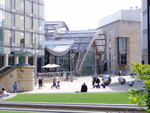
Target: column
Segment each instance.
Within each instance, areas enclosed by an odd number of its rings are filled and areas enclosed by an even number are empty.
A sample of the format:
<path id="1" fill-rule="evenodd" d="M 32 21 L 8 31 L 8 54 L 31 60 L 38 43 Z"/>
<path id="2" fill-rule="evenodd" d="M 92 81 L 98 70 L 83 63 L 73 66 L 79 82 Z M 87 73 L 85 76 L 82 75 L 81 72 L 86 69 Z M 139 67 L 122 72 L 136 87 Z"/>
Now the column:
<path id="1" fill-rule="evenodd" d="M 25 63 L 28 64 L 28 56 L 26 56 L 25 59 Z"/>
<path id="2" fill-rule="evenodd" d="M 15 56 L 15 65 L 19 63 L 19 57 L 17 56 Z"/>
<path id="3" fill-rule="evenodd" d="M 8 66 L 9 63 L 8 62 L 9 57 L 7 53 L 4 57 L 4 66 Z"/>

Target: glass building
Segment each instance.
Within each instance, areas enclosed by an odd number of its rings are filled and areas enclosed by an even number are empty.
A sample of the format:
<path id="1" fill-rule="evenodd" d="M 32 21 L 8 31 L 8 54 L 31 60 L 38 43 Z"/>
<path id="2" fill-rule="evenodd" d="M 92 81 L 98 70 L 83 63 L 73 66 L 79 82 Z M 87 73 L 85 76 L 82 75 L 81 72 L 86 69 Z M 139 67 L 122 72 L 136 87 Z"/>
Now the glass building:
<path id="1" fill-rule="evenodd" d="M 68 27 L 64 22 L 59 21 L 56 21 L 52 22 L 46 22 L 45 25 L 45 33 L 46 31 L 45 38 L 45 48 L 46 46 L 45 53 L 45 64 L 51 63 L 52 64 L 54 63 L 62 65 L 61 66 L 59 70 L 59 71 L 72 72 L 74 72 L 76 76 L 77 75 L 82 76 L 91 75 L 95 75 L 99 74 L 105 70 L 106 54 L 106 37 L 103 30 L 88 30 L 74 31 L 70 31 Z M 57 71 L 57 69 L 56 69 L 52 69 L 50 70 Z"/>
<path id="2" fill-rule="evenodd" d="M 44 37 L 44 0 L 0 0 L 0 68 L 8 66 L 12 66 L 18 64 L 27 64 L 34 65 L 36 61 L 36 55 L 38 58 L 38 63 L 39 61 L 42 65 L 42 61 L 44 53 L 44 45 L 43 41 Z"/>

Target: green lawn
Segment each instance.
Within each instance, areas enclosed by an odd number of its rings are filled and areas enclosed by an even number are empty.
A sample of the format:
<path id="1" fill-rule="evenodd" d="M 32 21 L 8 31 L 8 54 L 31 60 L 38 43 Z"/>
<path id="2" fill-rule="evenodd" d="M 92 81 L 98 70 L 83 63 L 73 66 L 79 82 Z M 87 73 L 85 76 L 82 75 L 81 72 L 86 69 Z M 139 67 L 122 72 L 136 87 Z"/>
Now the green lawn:
<path id="1" fill-rule="evenodd" d="M 119 92 L 120 93 L 116 92 L 118 93 L 69 93 L 57 94 L 59 93 L 55 94 L 18 94 L 16 97 L 9 99 L 3 101 L 16 101 L 33 102 L 52 102 L 69 103 L 100 103 L 117 104 L 129 104 L 130 99 L 128 97 L 129 93 Z"/>

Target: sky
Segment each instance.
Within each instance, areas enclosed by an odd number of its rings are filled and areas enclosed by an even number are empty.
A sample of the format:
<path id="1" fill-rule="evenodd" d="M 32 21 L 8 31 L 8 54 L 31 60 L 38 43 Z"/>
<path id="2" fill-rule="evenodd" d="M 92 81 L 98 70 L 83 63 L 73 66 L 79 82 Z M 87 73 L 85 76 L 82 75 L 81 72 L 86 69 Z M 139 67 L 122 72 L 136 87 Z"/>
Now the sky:
<path id="1" fill-rule="evenodd" d="M 138 6 L 138 9 L 141 8 L 141 0 L 44 0 L 45 2 L 45 21 L 63 21 L 66 23 L 70 30 L 85 30 L 98 28 L 99 24 L 99 20 L 116 12 L 120 10 L 132 9 L 131 8 L 131 6 L 134 11 Z"/>

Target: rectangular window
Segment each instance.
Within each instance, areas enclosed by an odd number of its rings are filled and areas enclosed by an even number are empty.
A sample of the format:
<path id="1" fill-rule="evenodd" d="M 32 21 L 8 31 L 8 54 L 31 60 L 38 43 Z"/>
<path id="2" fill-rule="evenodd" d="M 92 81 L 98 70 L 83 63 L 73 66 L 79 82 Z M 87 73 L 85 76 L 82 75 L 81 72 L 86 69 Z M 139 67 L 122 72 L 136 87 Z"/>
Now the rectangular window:
<path id="1" fill-rule="evenodd" d="M 30 13 L 33 14 L 33 1 L 31 1 L 30 8 Z"/>
<path id="2" fill-rule="evenodd" d="M 119 37 L 118 40 L 118 63 L 119 65 L 126 64 L 127 64 L 127 38 Z"/>
<path id="3" fill-rule="evenodd" d="M 4 24 L 5 15 L 4 11 L 0 9 L 0 26 L 3 26 Z"/>
<path id="4" fill-rule="evenodd" d="M 42 24 L 43 21 L 39 19 L 38 20 L 38 28 L 41 33 L 43 30 L 43 22 Z"/>
<path id="5" fill-rule="evenodd" d="M 21 13 L 23 13 L 24 15 L 25 4 L 24 0 L 21 0 L 20 3 L 20 9 Z"/>
<path id="6" fill-rule="evenodd" d="M 20 34 L 20 47 L 25 47 L 25 42 L 24 33 L 22 31 Z"/>
<path id="7" fill-rule="evenodd" d="M 25 63 L 25 57 L 19 57 L 19 63 L 21 64 Z"/>
<path id="8" fill-rule="evenodd" d="M 30 38 L 31 46 L 29 47 L 34 48 L 34 34 L 32 33 L 30 34 Z"/>
<path id="9" fill-rule="evenodd" d="M 40 4 L 39 3 L 38 9 L 38 13 L 39 17 L 40 17 L 44 18 L 43 9 L 44 11 L 44 6 Z"/>
<path id="10" fill-rule="evenodd" d="M 20 16 L 20 24 L 21 30 L 24 30 L 24 22 L 25 24 L 24 20 L 24 16 Z"/>
<path id="11" fill-rule="evenodd" d="M 11 14 L 11 18 L 10 19 L 12 20 L 10 21 L 12 26 L 15 26 L 15 14 Z"/>
<path id="12" fill-rule="evenodd" d="M 34 30 L 33 29 L 33 17 L 31 17 L 30 20 L 30 29 Z"/>
<path id="13" fill-rule="evenodd" d="M 10 7 L 13 11 L 15 8 L 15 0 L 10 0 Z"/>
<path id="14" fill-rule="evenodd" d="M 43 36 L 41 35 L 39 35 L 38 42 L 38 48 L 41 49 L 42 49 L 43 41 Z"/>
<path id="15" fill-rule="evenodd" d="M 9 65 L 14 65 L 15 63 L 14 62 L 14 58 L 15 60 L 14 56 L 9 56 Z"/>
<path id="16" fill-rule="evenodd" d="M 0 8 L 5 9 L 5 0 L 0 0 Z"/>
<path id="17" fill-rule="evenodd" d="M 15 44 L 15 31 L 10 31 L 10 46 L 14 46 Z"/>

